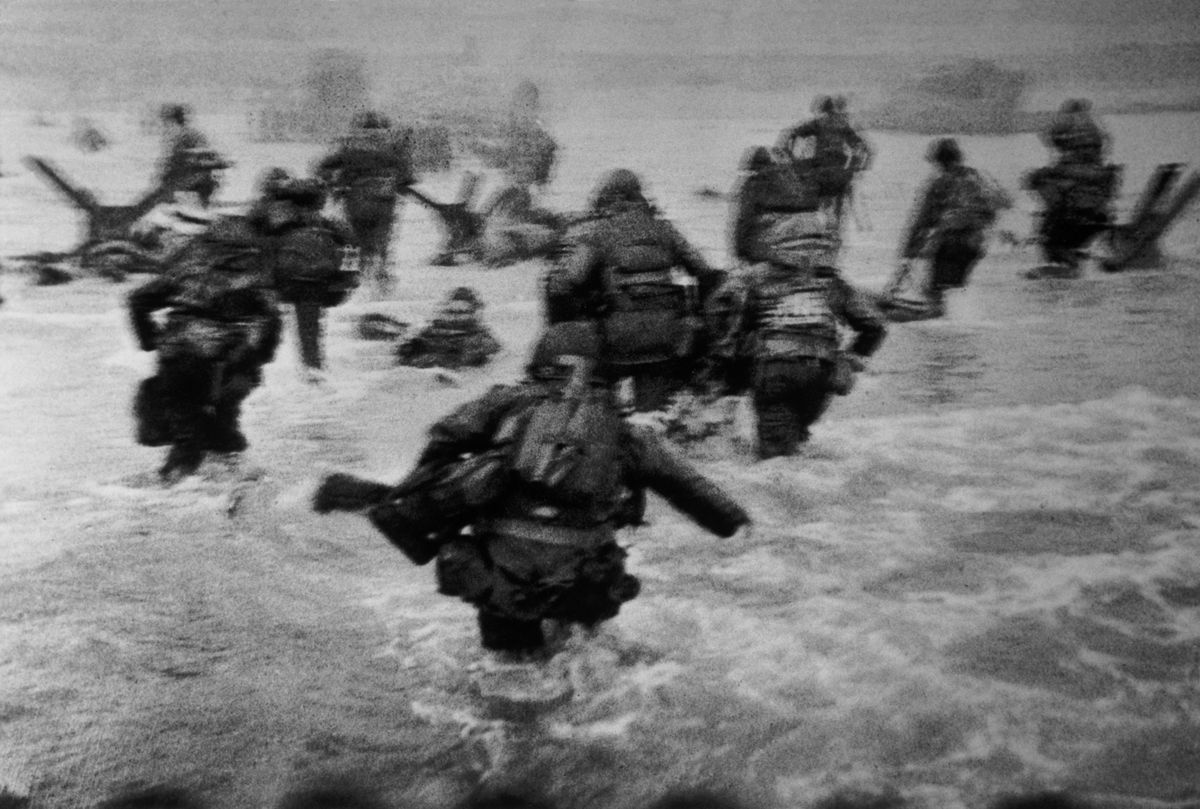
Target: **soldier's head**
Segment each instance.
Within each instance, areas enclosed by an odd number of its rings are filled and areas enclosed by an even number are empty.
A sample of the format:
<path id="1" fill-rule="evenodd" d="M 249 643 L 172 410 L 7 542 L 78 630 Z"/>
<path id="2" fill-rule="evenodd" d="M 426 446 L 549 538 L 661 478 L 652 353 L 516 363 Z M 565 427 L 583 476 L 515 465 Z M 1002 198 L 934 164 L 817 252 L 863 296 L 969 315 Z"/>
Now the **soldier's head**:
<path id="1" fill-rule="evenodd" d="M 1091 103 L 1086 99 L 1074 98 L 1065 100 L 1060 108 L 1061 112 L 1069 114 L 1077 114 L 1090 112 L 1091 108 Z"/>
<path id="2" fill-rule="evenodd" d="M 833 111 L 844 114 L 848 111 L 848 100 L 846 96 L 839 94 L 831 98 Z"/>
<path id="3" fill-rule="evenodd" d="M 601 181 L 592 196 L 590 206 L 593 211 L 599 212 L 623 203 L 646 203 L 640 180 L 634 172 L 623 168 L 610 171 Z"/>
<path id="4" fill-rule="evenodd" d="M 963 154 L 956 140 L 952 138 L 942 138 L 931 143 L 927 155 L 929 161 L 946 169 L 963 164 Z"/>
<path id="5" fill-rule="evenodd" d="M 160 118 L 164 123 L 180 126 L 186 125 L 190 116 L 190 109 L 185 104 L 170 103 L 172 104 L 164 104 L 160 109 Z"/>
<path id="6" fill-rule="evenodd" d="M 753 173 L 758 172 L 770 166 L 773 162 L 770 151 L 767 147 L 761 146 L 755 146 L 748 149 L 743 156 L 740 167 L 742 171 Z"/>
<path id="7" fill-rule="evenodd" d="M 465 318 L 474 319 L 477 313 L 484 308 L 484 302 L 472 287 L 460 286 L 453 290 L 441 307 L 440 314 L 444 317 L 459 319 Z"/>
<path id="8" fill-rule="evenodd" d="M 351 124 L 353 130 L 360 131 L 387 130 L 391 128 L 391 121 L 383 114 L 373 110 L 368 110 L 357 113 L 353 118 Z"/>
<path id="9" fill-rule="evenodd" d="M 282 187 L 278 193 L 280 197 L 289 200 L 301 208 L 312 211 L 319 211 L 324 207 L 326 200 L 326 187 L 320 180 L 312 178 L 290 178 Z"/>
<path id="10" fill-rule="evenodd" d="M 814 100 L 812 107 L 812 111 L 816 114 L 828 114 L 834 112 L 836 108 L 834 100 L 830 96 L 824 95 L 819 95 Z"/>
<path id="11" fill-rule="evenodd" d="M 260 179 L 258 186 L 260 194 L 264 196 L 276 197 L 285 186 L 292 181 L 292 177 L 286 169 L 279 167 L 271 167 L 265 171 Z"/>
<path id="12" fill-rule="evenodd" d="M 603 343 L 596 324 L 591 321 L 567 321 L 548 326 L 536 342 L 527 366 L 527 372 L 531 378 L 542 381 L 565 381 L 570 378 L 576 366 L 581 362 L 590 363 L 597 375 L 604 372 L 604 356 Z"/>

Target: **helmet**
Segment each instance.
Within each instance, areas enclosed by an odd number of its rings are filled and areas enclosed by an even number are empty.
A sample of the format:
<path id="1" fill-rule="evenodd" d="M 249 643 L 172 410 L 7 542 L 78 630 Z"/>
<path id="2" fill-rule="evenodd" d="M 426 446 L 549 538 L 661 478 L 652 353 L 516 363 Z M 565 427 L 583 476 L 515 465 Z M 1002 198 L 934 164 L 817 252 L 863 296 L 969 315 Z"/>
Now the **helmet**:
<path id="1" fill-rule="evenodd" d="M 280 167 L 271 167 L 262 176 L 259 182 L 259 188 L 261 193 L 265 195 L 275 195 L 289 184 L 293 180 L 290 174 L 287 170 Z"/>
<path id="2" fill-rule="evenodd" d="M 1091 107 L 1090 100 L 1075 98 L 1064 101 L 1059 110 L 1064 113 L 1080 113 L 1090 111 Z"/>
<path id="3" fill-rule="evenodd" d="M 391 121 L 383 114 L 372 110 L 368 110 L 356 114 L 353 118 L 351 124 L 353 129 L 360 130 L 366 130 L 391 129 Z"/>
<path id="4" fill-rule="evenodd" d="M 188 106 L 183 104 L 172 103 L 170 104 L 164 104 L 160 109 L 160 119 L 166 122 L 173 122 L 182 125 L 186 124 L 190 114 L 190 110 Z"/>
<path id="5" fill-rule="evenodd" d="M 956 140 L 952 138 L 943 138 L 935 141 L 931 144 L 927 154 L 927 160 L 945 166 L 960 165 L 963 160 L 963 154 Z"/>
<path id="6" fill-rule="evenodd" d="M 609 172 L 597 187 L 592 197 L 591 204 L 592 210 L 598 211 L 620 202 L 645 202 L 640 180 L 635 173 L 627 169 L 616 169 Z"/>
<path id="7" fill-rule="evenodd" d="M 603 345 L 596 323 L 590 321 L 567 321 L 548 326 L 534 346 L 527 368 L 530 375 L 536 378 L 560 378 L 568 373 L 566 366 L 558 359 L 565 356 L 580 357 L 599 363 L 602 359 Z"/>
<path id="8" fill-rule="evenodd" d="M 744 154 L 740 167 L 742 171 L 755 172 L 762 170 L 773 163 L 770 151 L 767 147 L 761 146 L 755 146 L 748 149 Z"/>
<path id="9" fill-rule="evenodd" d="M 836 109 L 834 100 L 830 97 L 825 95 L 820 95 L 815 98 L 812 108 L 814 112 L 821 113 L 831 113 Z"/>

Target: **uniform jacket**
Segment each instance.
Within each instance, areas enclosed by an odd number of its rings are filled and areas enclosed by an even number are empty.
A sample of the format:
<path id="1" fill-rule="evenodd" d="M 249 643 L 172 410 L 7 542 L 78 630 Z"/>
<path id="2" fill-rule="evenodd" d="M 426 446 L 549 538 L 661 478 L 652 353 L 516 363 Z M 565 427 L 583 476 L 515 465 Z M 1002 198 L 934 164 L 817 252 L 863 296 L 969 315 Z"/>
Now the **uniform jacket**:
<path id="1" fill-rule="evenodd" d="M 810 138 L 814 140 L 813 159 L 819 166 L 846 166 L 853 161 L 855 168 L 863 168 L 871 155 L 870 146 L 855 130 L 845 115 L 837 113 L 827 113 L 800 124 L 785 132 L 781 142 L 787 152 L 792 154 L 797 140 Z"/>
<path id="2" fill-rule="evenodd" d="M 977 232 L 984 231 L 989 223 L 983 216 L 968 226 L 963 225 L 964 219 L 954 215 L 965 213 L 955 210 L 956 185 L 966 178 L 968 182 L 975 170 L 959 165 L 938 172 L 930 179 L 919 196 L 919 203 L 906 232 L 902 254 L 905 259 L 915 259 L 939 230 L 966 230 Z M 1012 203 L 1003 192 L 993 189 L 988 192 L 998 194 L 996 210 Z M 973 179 L 987 187 L 992 185 L 986 180 L 977 176 Z M 990 215 L 994 218 L 995 211 Z"/>
<path id="3" fill-rule="evenodd" d="M 704 300 L 723 281 L 724 273 L 709 266 L 706 260 L 680 233 L 671 223 L 655 214 L 654 209 L 643 203 L 618 203 L 595 218 L 579 224 L 568 234 L 564 254 L 548 274 L 546 281 L 546 294 L 553 310 L 557 302 L 573 303 L 562 308 L 572 310 L 565 316 L 552 318 L 558 320 L 597 316 L 604 307 L 605 284 L 604 271 L 613 265 L 615 253 L 620 245 L 637 245 L 663 252 L 671 264 L 691 274 L 697 281 L 700 300 Z"/>
<path id="4" fill-rule="evenodd" d="M 316 173 L 322 177 L 329 178 L 330 184 L 340 188 L 349 188 L 362 181 L 380 181 L 380 192 L 395 193 L 416 181 L 406 141 L 388 140 L 393 136 L 382 131 L 379 135 L 349 137 L 340 147 L 319 162 Z"/>
<path id="5" fill-rule="evenodd" d="M 1108 136 L 1088 112 L 1058 113 L 1044 134 L 1043 139 L 1048 145 L 1059 153 L 1062 161 L 1068 163 L 1078 163 L 1099 164 L 1104 161 L 1108 142 Z"/>
<path id="6" fill-rule="evenodd" d="M 176 342 L 205 342 L 205 335 L 220 346 L 190 345 L 182 348 L 202 353 L 227 355 L 232 351 L 259 362 L 270 361 L 278 344 L 281 324 L 276 300 L 263 267 L 262 247 L 247 243 L 233 244 L 202 242 L 170 270 L 131 291 L 128 301 L 133 329 L 143 350 L 158 350 L 166 337 Z M 165 327 L 158 326 L 152 315 L 163 310 L 169 310 Z"/>
<path id="7" fill-rule="evenodd" d="M 708 530 L 721 536 L 730 536 L 749 519 L 743 510 L 725 493 L 660 444 L 654 435 L 621 421 L 621 433 L 623 490 L 609 503 L 580 510 L 548 505 L 538 494 L 518 483 L 488 514 L 480 514 L 476 524 L 486 533 L 495 520 L 530 521 L 554 529 L 601 529 L 609 533 L 624 525 L 640 522 L 640 513 L 630 515 L 630 502 L 640 502 L 647 488 L 656 492 Z M 550 394 L 553 383 L 530 381 L 519 384 L 498 386 L 432 425 L 429 441 L 417 465 L 448 462 L 464 454 L 476 454 L 495 449 L 503 425 Z"/>
<path id="8" fill-rule="evenodd" d="M 725 330 L 714 346 L 713 353 L 718 361 L 729 363 L 739 360 L 809 356 L 832 360 L 839 347 L 839 324 L 847 324 L 857 333 L 848 350 L 861 356 L 868 356 L 876 350 L 887 331 L 882 315 L 832 268 L 805 271 L 762 262 L 753 266 L 717 296 L 728 310 L 716 318 L 725 323 Z M 775 349 L 771 343 L 781 337 L 784 348 Z"/>

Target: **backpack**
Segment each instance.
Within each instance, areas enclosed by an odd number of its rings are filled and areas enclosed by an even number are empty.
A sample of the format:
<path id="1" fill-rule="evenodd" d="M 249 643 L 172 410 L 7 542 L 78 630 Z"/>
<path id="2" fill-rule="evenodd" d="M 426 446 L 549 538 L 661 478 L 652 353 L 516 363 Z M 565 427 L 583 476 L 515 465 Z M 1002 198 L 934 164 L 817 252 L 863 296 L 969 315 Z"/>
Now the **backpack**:
<path id="1" fill-rule="evenodd" d="M 689 295 L 697 289 L 689 282 L 693 278 L 676 267 L 672 250 L 664 241 L 654 220 L 639 212 L 635 215 L 650 220 L 641 222 L 626 216 L 618 216 L 609 225 L 603 282 L 606 313 L 603 320 L 603 333 L 607 355 L 617 364 L 632 364 L 662 362 L 686 356 L 691 352 L 695 324 L 689 316 L 693 307 L 689 305 Z"/>
<path id="2" fill-rule="evenodd" d="M 994 222 L 999 211 L 1009 206 L 1007 195 L 997 184 L 984 177 L 975 169 L 965 168 L 960 172 L 955 173 L 945 203 L 945 212 L 942 217 L 941 227 L 946 230 L 972 230 L 985 228 Z"/>
<path id="3" fill-rule="evenodd" d="M 593 361 L 578 359 L 565 390 L 540 399 L 523 413 L 522 424 L 510 456 L 510 468 L 516 478 L 553 505 L 602 512 L 605 506 L 615 502 L 619 496 L 623 467 L 621 445 L 624 425 L 607 386 L 592 384 Z"/>
<path id="4" fill-rule="evenodd" d="M 292 230 L 281 236 L 275 251 L 274 262 L 274 279 L 285 300 L 294 298 L 292 286 L 319 286 L 343 299 L 357 284 L 353 273 L 342 272 L 343 251 L 334 236 L 327 228 L 315 225 L 309 225 Z"/>

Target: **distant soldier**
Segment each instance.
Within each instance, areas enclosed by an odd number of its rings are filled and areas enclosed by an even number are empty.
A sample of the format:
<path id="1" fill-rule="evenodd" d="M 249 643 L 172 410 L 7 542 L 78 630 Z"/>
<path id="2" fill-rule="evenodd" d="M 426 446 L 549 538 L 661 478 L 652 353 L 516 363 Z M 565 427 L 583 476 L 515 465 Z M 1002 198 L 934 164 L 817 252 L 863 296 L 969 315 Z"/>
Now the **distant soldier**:
<path id="1" fill-rule="evenodd" d="M 845 100 L 820 95 L 814 103 L 815 117 L 784 131 L 779 138 L 778 147 L 801 163 L 805 169 L 811 171 L 817 183 L 821 207 L 833 216 L 840 228 L 846 199 L 850 195 L 855 174 L 868 168 L 873 155 L 869 145 L 853 127 L 845 110 Z M 807 157 L 796 154 L 796 143 L 801 140 L 812 140 Z"/>
<path id="2" fill-rule="evenodd" d="M 836 267 L 838 241 L 825 211 L 793 211 L 780 226 L 762 233 L 757 262 L 747 267 L 712 298 L 714 307 L 722 309 L 711 321 L 725 324 L 723 333 L 715 337 L 710 356 L 714 378 L 726 380 L 725 393 L 740 394 L 750 389 L 757 418 L 758 454 L 762 459 L 791 454 L 809 438 L 809 428 L 826 409 L 831 395 L 849 393 L 854 371 L 862 369 L 861 360 L 875 351 L 885 335 L 885 324 L 876 309 L 841 277 Z M 840 348 L 839 327 L 845 323 L 858 333 L 847 355 Z"/>
<path id="3" fill-rule="evenodd" d="M 160 118 L 164 127 L 165 150 L 159 169 L 159 182 L 164 187 L 179 191 L 195 193 L 201 205 L 207 208 L 220 183 L 219 172 L 230 165 L 211 148 L 203 134 L 190 123 L 190 109 L 184 104 L 167 104 L 160 110 Z"/>
<path id="4" fill-rule="evenodd" d="M 1047 146 L 1058 154 L 1058 162 L 1062 164 L 1079 164 L 1102 165 L 1106 159 L 1109 137 L 1092 115 L 1090 102 L 1084 99 L 1069 99 L 1063 103 L 1042 137 Z"/>
<path id="5" fill-rule="evenodd" d="M 357 284 L 357 273 L 343 270 L 345 249 L 353 243 L 352 233 L 340 222 L 320 215 L 326 200 L 325 187 L 317 180 L 292 178 L 286 171 L 276 168 L 268 171 L 261 186 L 261 194 L 247 216 L 251 226 L 266 239 L 272 276 L 281 300 L 292 304 L 295 310 L 302 363 L 314 381 L 323 366 L 322 333 L 322 310 L 343 302 Z"/>
<path id="6" fill-rule="evenodd" d="M 367 281 L 376 299 L 385 299 L 391 294 L 392 277 L 388 268 L 388 253 L 401 192 L 415 181 L 406 134 L 393 131 L 389 119 L 377 113 L 367 112 L 355 117 L 352 131 L 333 152 L 318 163 L 316 175 L 333 188 L 335 197 L 342 201 L 346 217 L 355 235 Z"/>
<path id="7" fill-rule="evenodd" d="M 500 344 L 482 322 L 479 313 L 484 307 L 484 303 L 470 287 L 458 287 L 449 295 L 430 324 L 416 335 L 402 342 L 397 348 L 397 361 L 402 365 L 426 368 L 439 367 L 451 369 L 482 366 L 501 348 Z"/>
<path id="8" fill-rule="evenodd" d="M 558 146 L 553 137 L 548 133 L 539 117 L 540 97 L 537 86 L 527 80 L 517 86 L 511 105 L 503 158 L 506 175 L 510 183 L 522 189 L 542 188 L 551 181 Z"/>
<path id="9" fill-rule="evenodd" d="M 1043 139 L 1056 156 L 1055 163 L 1032 172 L 1025 178 L 1025 186 L 1036 194 L 1044 204 L 1038 234 L 1045 257 L 1049 264 L 1078 273 L 1087 245 L 1111 224 L 1112 206 L 1120 181 L 1120 168 L 1106 163 L 1108 138 L 1090 114 L 1090 104 L 1083 100 L 1073 99 L 1065 102 L 1051 125 L 1043 135 Z"/>
<path id="10" fill-rule="evenodd" d="M 639 594 L 640 582 L 625 570 L 626 551 L 617 543 L 617 530 L 642 523 L 646 491 L 651 489 L 711 533 L 727 538 L 749 522 L 748 514 L 724 492 L 660 444 L 656 437 L 623 421 L 612 392 L 601 340 L 591 323 L 562 323 L 549 327 L 534 349 L 526 379 L 514 385 L 498 385 L 435 423 L 413 473 L 395 488 L 338 474 L 325 480 L 313 500 L 316 511 L 369 507 L 373 524 L 418 565 L 436 559 L 438 591 L 476 606 L 482 647 L 507 655 L 545 655 L 547 643 L 543 620 L 593 627 L 616 616 L 622 605 Z"/>
<path id="11" fill-rule="evenodd" d="M 722 283 L 724 273 L 709 266 L 705 259 L 643 195 L 640 180 L 632 171 L 618 168 L 604 177 L 589 205 L 594 216 L 569 230 L 563 255 L 549 271 L 546 281 L 546 304 L 550 322 L 588 318 L 598 321 L 605 343 L 606 359 L 615 372 L 632 380 L 637 411 L 659 410 L 691 379 L 697 359 L 703 354 L 703 301 Z"/>
<path id="12" fill-rule="evenodd" d="M 158 373 L 141 383 L 135 402 L 138 442 L 148 446 L 172 446 L 159 475 L 171 482 L 196 471 L 208 452 L 241 452 L 247 443 L 238 423 L 242 401 L 261 381 L 261 366 L 272 359 L 279 341 L 280 319 L 265 264 L 261 237 L 241 218 L 222 218 L 212 225 L 174 266 L 129 294 L 128 302 L 134 331 L 142 350 L 158 352 Z M 154 314 L 166 310 L 165 325 L 157 325 Z"/>
<path id="13" fill-rule="evenodd" d="M 926 255 L 931 263 L 923 291 L 935 316 L 943 313 L 945 289 L 964 287 L 972 270 L 985 253 L 987 232 L 1001 210 L 1011 207 L 1012 199 L 999 185 L 964 164 L 963 154 L 956 140 L 947 138 L 932 142 L 926 158 L 938 169 L 922 191 L 903 243 L 902 256 L 906 264 Z"/>

